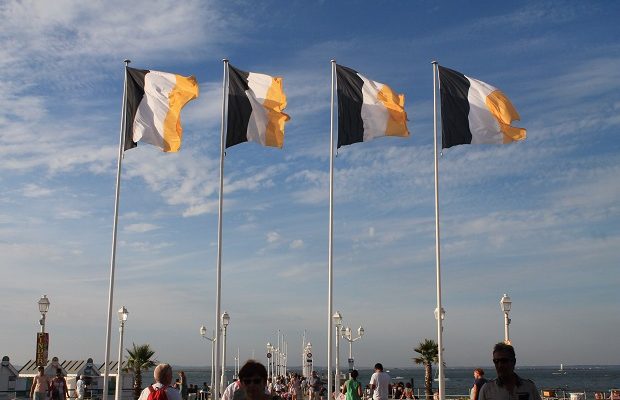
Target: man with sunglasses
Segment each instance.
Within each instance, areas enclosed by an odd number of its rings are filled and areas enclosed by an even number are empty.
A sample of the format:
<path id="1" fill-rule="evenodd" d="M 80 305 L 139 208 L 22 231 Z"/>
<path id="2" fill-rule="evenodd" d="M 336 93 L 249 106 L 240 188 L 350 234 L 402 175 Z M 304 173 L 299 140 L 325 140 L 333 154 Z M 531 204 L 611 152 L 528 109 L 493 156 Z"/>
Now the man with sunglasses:
<path id="1" fill-rule="evenodd" d="M 248 360 L 240 369 L 238 374 L 239 378 L 237 382 L 239 382 L 238 388 L 234 393 L 232 397 L 233 400 L 272 400 L 272 396 L 266 391 L 267 377 L 267 371 L 263 364 L 254 360 Z"/>
<path id="2" fill-rule="evenodd" d="M 515 352 L 513 346 L 500 342 L 495 345 L 493 351 L 493 361 L 497 374 L 497 378 L 490 381 L 481 387 L 479 396 L 479 400 L 541 400 L 539 392 L 533 381 L 519 377 L 514 371 L 516 361 Z"/>

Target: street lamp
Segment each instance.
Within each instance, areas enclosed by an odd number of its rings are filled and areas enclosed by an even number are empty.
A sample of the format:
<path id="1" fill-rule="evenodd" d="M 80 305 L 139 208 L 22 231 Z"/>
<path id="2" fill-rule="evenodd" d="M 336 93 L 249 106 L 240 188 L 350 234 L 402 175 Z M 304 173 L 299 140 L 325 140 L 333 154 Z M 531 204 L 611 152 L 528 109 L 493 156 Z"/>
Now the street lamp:
<path id="1" fill-rule="evenodd" d="M 220 384 L 220 393 L 223 393 L 225 389 L 225 380 L 226 358 L 226 337 L 227 327 L 230 322 L 230 318 L 226 310 L 221 316 L 221 323 L 223 327 L 223 336 L 222 351 L 223 355 L 222 362 L 222 370 Z"/>
<path id="2" fill-rule="evenodd" d="M 511 309 L 512 302 L 510 298 L 507 294 L 504 294 L 500 301 L 500 305 L 502 310 L 504 314 L 505 329 L 504 338 L 504 343 L 511 344 L 509 336 L 509 327 L 511 320 L 509 317 L 509 313 Z"/>
<path id="3" fill-rule="evenodd" d="M 305 347 L 306 351 L 306 362 L 310 365 L 308 365 L 306 370 L 307 374 L 307 376 L 310 376 L 312 372 L 313 368 L 312 348 L 312 345 L 309 341 Z"/>
<path id="4" fill-rule="evenodd" d="M 341 333 L 343 338 L 345 338 L 349 343 L 349 369 L 352 370 L 354 369 L 354 364 L 352 352 L 352 343 L 362 338 L 365 332 L 364 328 L 361 326 L 357 329 L 358 337 L 353 338 L 352 332 L 351 328 L 347 326 L 347 327 L 342 329 Z"/>
<path id="5" fill-rule="evenodd" d="M 336 327 L 336 346 L 335 369 L 335 376 L 336 388 L 339 384 L 339 379 L 340 375 L 339 368 L 339 343 L 340 329 L 342 325 L 342 315 L 337 310 L 332 317 L 334 323 Z"/>
<path id="6" fill-rule="evenodd" d="M 41 333 L 45 333 L 45 322 L 46 314 L 49 310 L 50 302 L 46 295 L 43 295 L 39 301 L 38 300 L 39 313 L 40 311 L 42 317 L 39 322 L 40 322 L 41 328 Z"/>
<path id="7" fill-rule="evenodd" d="M 445 308 L 444 310 L 442 306 L 441 313 L 441 320 L 443 321 L 445 318 Z M 438 319 L 439 317 L 439 313 L 437 308 L 435 308 L 434 313 L 435 319 Z"/>
<path id="8" fill-rule="evenodd" d="M 122 358 L 123 341 L 124 333 L 124 325 L 127 320 L 128 316 L 128 311 L 124 305 L 118 310 L 119 330 L 120 337 L 119 342 L 118 362 L 117 371 L 116 383 L 115 396 L 115 400 L 121 400 L 122 380 L 121 370 Z"/>
<path id="9" fill-rule="evenodd" d="M 41 317 L 39 321 L 41 328 L 40 333 L 37 333 L 36 346 L 36 362 L 37 366 L 43 366 L 47 365 L 48 359 L 48 348 L 49 342 L 47 333 L 45 333 L 45 328 L 46 314 L 49 310 L 50 302 L 46 295 L 43 295 L 38 302 L 38 306 Z"/>
<path id="10" fill-rule="evenodd" d="M 271 372 L 272 355 L 273 357 L 272 350 L 273 350 L 272 346 L 270 342 L 267 342 L 267 346 L 266 344 L 267 350 L 267 374 L 268 378 L 272 378 L 273 374 L 272 370 Z"/>
<path id="11" fill-rule="evenodd" d="M 214 393 L 215 387 L 214 388 L 215 380 L 215 367 L 214 363 L 215 353 L 215 343 L 217 339 L 214 330 L 211 338 L 207 336 L 207 329 L 204 325 L 200 327 L 200 333 L 203 338 L 210 341 L 211 345 L 211 378 L 210 385 L 211 383 L 210 389 L 211 393 Z"/>

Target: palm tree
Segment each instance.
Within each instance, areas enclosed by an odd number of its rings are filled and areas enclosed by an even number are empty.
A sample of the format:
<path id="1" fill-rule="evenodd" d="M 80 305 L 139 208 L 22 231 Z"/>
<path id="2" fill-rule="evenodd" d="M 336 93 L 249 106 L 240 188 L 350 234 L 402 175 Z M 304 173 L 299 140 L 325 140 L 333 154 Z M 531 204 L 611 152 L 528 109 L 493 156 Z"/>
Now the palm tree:
<path id="1" fill-rule="evenodd" d="M 125 370 L 133 372 L 134 376 L 133 395 L 135 400 L 139 399 L 142 389 L 142 371 L 145 371 L 156 366 L 157 361 L 151 359 L 155 353 L 151 348 L 149 344 L 137 345 L 133 342 L 133 349 L 126 349 L 129 356 L 127 361 Z"/>
<path id="2" fill-rule="evenodd" d="M 425 378 L 426 400 L 430 399 L 433 395 L 432 388 L 432 364 L 438 363 L 438 344 L 434 340 L 426 339 L 413 350 L 421 355 L 418 357 L 414 357 L 413 360 L 416 364 L 422 364 L 425 368 Z"/>

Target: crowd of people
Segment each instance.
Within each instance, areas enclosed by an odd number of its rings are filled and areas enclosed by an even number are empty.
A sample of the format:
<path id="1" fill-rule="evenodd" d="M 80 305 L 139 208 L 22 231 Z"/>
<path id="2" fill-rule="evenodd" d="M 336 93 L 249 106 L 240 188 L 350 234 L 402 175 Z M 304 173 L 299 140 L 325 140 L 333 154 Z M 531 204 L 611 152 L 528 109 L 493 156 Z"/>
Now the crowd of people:
<path id="1" fill-rule="evenodd" d="M 398 382 L 393 384 L 388 373 L 384 371 L 381 363 L 376 363 L 369 383 L 362 390 L 362 383 L 358 380 L 359 374 L 357 370 L 352 370 L 348 379 L 329 397 L 325 383 L 314 370 L 308 378 L 295 373 L 268 379 L 266 368 L 262 364 L 250 359 L 239 372 L 239 378 L 226 389 L 220 400 L 360 400 L 417 399 L 411 383 Z M 485 379 L 483 370 L 479 368 L 474 369 L 474 382 L 470 391 L 470 400 L 500 400 L 512 398 L 535 400 L 541 400 L 540 394 L 533 381 L 521 377 L 515 373 L 516 356 L 513 346 L 505 343 L 498 343 L 493 347 L 492 358 L 498 377 L 492 380 Z M 248 386 L 254 390 L 253 395 L 248 395 Z"/>
<path id="2" fill-rule="evenodd" d="M 329 395 L 324 380 L 313 370 L 308 378 L 293 372 L 284 376 L 268 377 L 267 371 L 264 365 L 254 360 L 249 360 L 239 369 L 238 378 L 225 389 L 220 400 L 387 400 L 391 398 L 397 400 L 416 399 L 411 382 L 404 383 L 400 382 L 393 384 L 388 373 L 384 371 L 381 363 L 375 364 L 373 373 L 368 384 L 362 390 L 362 383 L 358 380 L 359 372 L 353 369 L 345 383 L 338 382 L 335 386 L 339 388 Z M 514 348 L 510 344 L 498 343 L 493 347 L 492 358 L 498 377 L 493 380 L 486 380 L 482 368 L 474 369 L 474 383 L 470 392 L 470 400 L 501 400 L 514 398 L 532 400 L 541 400 L 538 390 L 532 381 L 518 376 L 514 371 L 516 360 Z M 206 400 L 210 391 L 205 381 L 202 388 L 188 383 L 184 371 L 179 371 L 177 380 L 173 383 L 173 372 L 170 364 L 158 364 L 153 372 L 154 382 L 142 391 L 139 400 L 188 400 L 193 393 L 198 400 Z M 43 367 L 38 367 L 38 374 L 33 380 L 29 396 L 34 400 L 67 400 L 69 396 L 67 383 L 60 368 L 52 380 L 45 376 Z M 78 400 L 83 400 L 85 389 L 84 376 L 79 376 L 76 385 L 75 393 Z"/>

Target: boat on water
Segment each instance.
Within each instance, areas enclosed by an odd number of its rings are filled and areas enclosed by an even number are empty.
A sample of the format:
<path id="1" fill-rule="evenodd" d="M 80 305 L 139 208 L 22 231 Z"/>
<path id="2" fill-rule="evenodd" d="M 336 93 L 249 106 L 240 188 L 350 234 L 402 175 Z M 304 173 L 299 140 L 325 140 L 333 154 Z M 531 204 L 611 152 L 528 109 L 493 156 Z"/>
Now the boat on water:
<path id="1" fill-rule="evenodd" d="M 563 375 L 567 373 L 567 371 L 565 371 L 563 367 L 563 363 L 561 363 L 560 366 L 559 370 L 552 372 L 553 375 Z"/>

